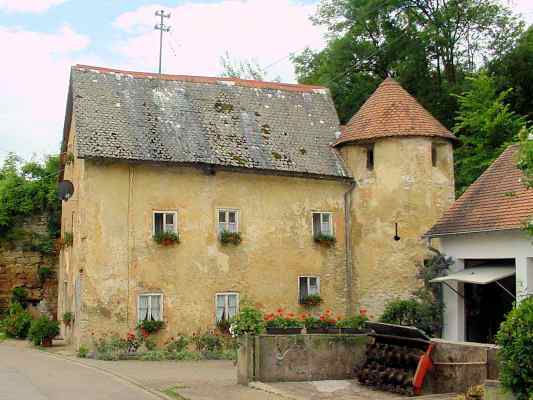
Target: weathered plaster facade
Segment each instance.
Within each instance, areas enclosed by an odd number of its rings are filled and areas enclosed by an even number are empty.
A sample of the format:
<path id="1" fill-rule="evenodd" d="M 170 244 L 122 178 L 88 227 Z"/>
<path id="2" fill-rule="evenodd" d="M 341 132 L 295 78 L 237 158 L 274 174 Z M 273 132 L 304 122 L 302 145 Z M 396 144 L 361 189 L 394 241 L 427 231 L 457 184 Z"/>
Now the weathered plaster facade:
<path id="1" fill-rule="evenodd" d="M 372 170 L 367 169 L 367 150 L 371 143 L 346 145 L 340 149 L 343 158 L 357 180 L 358 186 L 354 193 L 352 210 L 352 243 L 354 268 L 354 290 L 359 304 L 367 309 L 371 315 L 379 316 L 387 300 L 408 297 L 422 283 L 416 277 L 417 267 L 427 256 L 427 246 L 421 237 L 454 201 L 453 150 L 450 141 L 420 137 L 392 138 L 379 139 L 373 142 L 374 166 Z M 432 166 L 431 153 L 432 143 L 437 143 L 437 166 Z M 395 223 L 398 223 L 399 241 L 395 241 Z"/>
<path id="2" fill-rule="evenodd" d="M 97 336 L 114 331 L 123 334 L 135 327 L 137 319 L 137 295 L 145 293 L 163 293 L 163 317 L 168 327 L 161 337 L 215 327 L 215 293 L 234 292 L 267 310 L 284 309 L 298 311 L 298 277 L 307 275 L 320 277 L 320 290 L 325 306 L 344 316 L 346 310 L 346 300 L 344 222 L 344 194 L 350 184 L 334 181 L 226 172 L 209 175 L 198 169 L 123 163 L 101 164 L 91 161 L 77 160 L 65 170 L 65 178 L 77 181 L 75 196 L 64 203 L 63 216 L 64 231 L 73 231 L 74 243 L 62 252 L 64 294 L 59 302 L 61 312 L 68 310 L 76 311 L 74 339 L 86 342 L 93 333 Z M 153 210 L 178 211 L 178 227 L 181 243 L 167 247 L 158 244 L 152 239 Z M 220 244 L 216 229 L 216 208 L 239 208 L 242 243 L 238 246 Z M 337 243 L 330 247 L 315 243 L 312 234 L 312 211 L 332 211 Z"/>

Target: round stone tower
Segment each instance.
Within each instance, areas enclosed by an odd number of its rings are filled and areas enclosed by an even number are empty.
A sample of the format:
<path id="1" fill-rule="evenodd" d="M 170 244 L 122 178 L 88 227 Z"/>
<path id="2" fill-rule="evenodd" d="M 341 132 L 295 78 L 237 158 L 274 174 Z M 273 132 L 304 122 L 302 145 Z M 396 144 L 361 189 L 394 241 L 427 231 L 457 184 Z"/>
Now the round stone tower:
<path id="1" fill-rule="evenodd" d="M 417 277 L 418 266 L 430 255 L 423 237 L 454 200 L 453 141 L 458 140 L 393 79 L 387 78 L 346 125 L 335 145 L 357 182 L 357 186 L 352 196 L 351 220 L 353 272 L 353 298 L 357 306 L 366 308 L 371 316 L 379 317 L 388 299 L 408 297 L 423 284 Z"/>

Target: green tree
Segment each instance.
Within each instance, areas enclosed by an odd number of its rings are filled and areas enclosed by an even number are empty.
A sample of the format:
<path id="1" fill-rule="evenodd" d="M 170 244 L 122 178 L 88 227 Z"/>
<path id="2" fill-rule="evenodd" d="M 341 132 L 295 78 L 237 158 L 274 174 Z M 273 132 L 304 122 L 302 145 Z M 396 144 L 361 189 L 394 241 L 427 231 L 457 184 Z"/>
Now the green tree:
<path id="1" fill-rule="evenodd" d="M 525 127 L 519 132 L 520 142 L 520 148 L 517 166 L 524 174 L 523 182 L 529 189 L 533 189 L 533 132 Z M 530 220 L 526 222 L 525 229 L 533 237 L 533 216 L 530 216 Z"/>
<path id="2" fill-rule="evenodd" d="M 513 392 L 517 400 L 530 400 L 533 396 L 533 296 L 524 300 L 507 315 L 506 320 L 502 323 L 499 331 L 496 337 L 496 342 L 500 347 L 499 355 L 500 361 L 500 381 L 505 388 Z"/>
<path id="3" fill-rule="evenodd" d="M 472 72 L 476 67 L 476 61 L 490 57 L 500 49 L 512 46 L 522 28 L 521 23 L 513 17 L 510 11 L 495 0 L 323 0 L 314 22 L 326 26 L 330 33 L 330 40 L 325 50 L 315 53 L 308 50 L 293 58 L 298 78 L 303 83 L 317 83 L 329 86 L 338 109 L 341 121 L 345 123 L 379 82 L 388 75 L 392 75 L 426 107 L 447 126 L 451 127 L 457 99 L 451 94 L 461 92 L 465 74 Z"/>
<path id="4" fill-rule="evenodd" d="M 10 154 L 0 168 L 0 239 L 5 238 L 12 232 L 16 220 L 38 213 L 46 213 L 50 216 L 48 229 L 51 236 L 57 237 L 60 231 L 59 224 L 60 201 L 57 196 L 57 185 L 60 162 L 58 156 L 50 156 L 42 163 L 34 161 L 24 162 L 14 154 Z"/>
<path id="5" fill-rule="evenodd" d="M 512 88 L 498 94 L 494 79 L 483 72 L 476 77 L 468 78 L 468 88 L 462 95 L 458 96 L 459 108 L 453 130 L 460 140 L 462 144 L 455 152 L 456 188 L 457 194 L 462 194 L 502 152 L 508 145 L 518 139 L 518 134 L 525 125 L 525 119 L 512 111 L 509 105 L 504 103 L 512 90 Z"/>
<path id="6" fill-rule="evenodd" d="M 526 116 L 533 123 L 533 26 L 530 26 L 528 30 L 523 33 L 516 46 L 510 48 L 503 52 L 501 56 L 496 58 L 489 63 L 488 68 L 489 73 L 494 77 L 499 91 L 503 91 L 512 86 L 513 90 L 509 95 L 507 101 L 518 114 Z"/>

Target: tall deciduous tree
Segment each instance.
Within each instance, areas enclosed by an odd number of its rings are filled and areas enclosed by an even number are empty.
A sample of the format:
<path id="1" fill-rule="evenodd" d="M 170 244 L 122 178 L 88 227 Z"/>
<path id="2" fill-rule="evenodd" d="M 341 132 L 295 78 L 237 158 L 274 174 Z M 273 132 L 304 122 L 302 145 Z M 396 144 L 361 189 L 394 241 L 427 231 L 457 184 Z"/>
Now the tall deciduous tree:
<path id="1" fill-rule="evenodd" d="M 502 48 L 507 48 L 513 44 L 521 30 L 521 23 L 513 17 L 510 11 L 495 0 L 323 0 L 314 22 L 327 26 L 330 32 L 331 39 L 326 49 L 317 53 L 307 51 L 293 59 L 299 80 L 306 83 L 318 83 L 329 85 L 338 106 L 341 121 L 345 122 L 365 99 L 375 84 L 388 75 L 393 75 L 435 115 L 448 126 L 452 125 L 456 102 L 451 93 L 461 93 L 465 74 L 473 71 L 478 64 Z M 366 85 L 362 83 L 363 78 L 369 81 Z M 346 99 L 352 100 L 351 107 Z"/>
<path id="2" fill-rule="evenodd" d="M 494 80 L 485 73 L 481 73 L 476 78 L 468 78 L 468 90 L 462 95 L 458 97 L 459 109 L 453 131 L 460 139 L 461 145 L 455 152 L 456 182 L 456 190 L 459 195 L 495 160 L 508 145 L 518 139 L 518 134 L 525 125 L 525 119 L 512 111 L 509 105 L 504 103 L 512 90 L 512 88 L 498 94 Z"/>
<path id="3" fill-rule="evenodd" d="M 529 121 L 533 122 L 533 26 L 530 26 L 528 30 L 522 35 L 516 46 L 506 49 L 501 55 L 490 62 L 488 68 L 489 72 L 495 79 L 499 90 L 504 90 L 512 86 L 513 90 L 509 95 L 508 100 L 514 110 L 518 113 L 527 117 Z"/>

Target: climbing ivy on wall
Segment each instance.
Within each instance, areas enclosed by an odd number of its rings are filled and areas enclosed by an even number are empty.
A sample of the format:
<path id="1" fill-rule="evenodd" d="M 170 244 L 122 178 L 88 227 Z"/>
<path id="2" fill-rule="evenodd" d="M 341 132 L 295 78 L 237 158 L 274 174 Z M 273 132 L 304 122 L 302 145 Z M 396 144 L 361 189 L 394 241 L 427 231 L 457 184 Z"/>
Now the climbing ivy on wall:
<path id="1" fill-rule="evenodd" d="M 60 202 L 57 196 L 57 183 L 60 166 L 59 156 L 49 156 L 43 162 L 33 161 L 25 162 L 14 154 L 9 154 L 0 167 L 0 242 L 12 242 L 30 237 L 32 249 L 47 253 L 54 252 L 53 240 L 60 235 Z M 37 235 L 22 231 L 19 227 L 21 221 L 28 217 L 44 213 L 48 218 L 48 235 Z"/>

